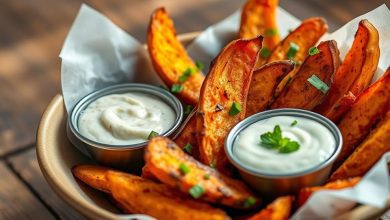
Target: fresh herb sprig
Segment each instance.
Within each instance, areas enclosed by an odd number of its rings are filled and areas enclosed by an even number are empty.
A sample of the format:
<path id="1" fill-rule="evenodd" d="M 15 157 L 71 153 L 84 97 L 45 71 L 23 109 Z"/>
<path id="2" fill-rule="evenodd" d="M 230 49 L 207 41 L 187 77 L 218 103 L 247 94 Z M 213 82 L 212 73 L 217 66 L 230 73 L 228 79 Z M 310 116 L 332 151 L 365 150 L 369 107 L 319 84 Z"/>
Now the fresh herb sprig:
<path id="1" fill-rule="evenodd" d="M 280 153 L 290 153 L 294 152 L 298 150 L 300 146 L 298 142 L 296 141 L 291 141 L 290 138 L 284 137 L 282 137 L 282 133 L 281 129 L 279 125 L 275 125 L 273 132 L 267 132 L 261 135 L 260 134 L 261 146 L 262 146 L 268 149 L 271 149 L 276 150 Z"/>

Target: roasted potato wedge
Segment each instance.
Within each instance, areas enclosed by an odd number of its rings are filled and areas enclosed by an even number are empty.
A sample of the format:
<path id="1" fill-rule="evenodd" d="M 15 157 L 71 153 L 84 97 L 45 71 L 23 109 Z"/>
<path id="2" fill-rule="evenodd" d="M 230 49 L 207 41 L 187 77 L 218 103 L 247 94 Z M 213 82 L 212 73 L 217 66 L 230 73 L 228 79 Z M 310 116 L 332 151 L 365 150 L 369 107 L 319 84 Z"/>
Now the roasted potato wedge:
<path id="1" fill-rule="evenodd" d="M 108 180 L 106 179 L 106 175 L 109 170 L 108 168 L 100 166 L 94 165 L 77 165 L 72 168 L 72 172 L 75 177 L 88 185 L 93 188 L 107 193 L 110 193 L 110 188 Z"/>
<path id="2" fill-rule="evenodd" d="M 390 67 L 383 76 L 360 95 L 347 113 L 343 117 L 338 124 L 340 130 L 343 138 L 343 147 L 335 163 L 334 167 L 339 167 L 354 150 L 361 141 L 365 138 L 372 128 L 390 109 Z"/>
<path id="3" fill-rule="evenodd" d="M 315 111 L 336 122 L 340 119 L 340 118 L 350 107 L 354 100 L 350 101 L 351 97 L 357 97 L 364 89 L 368 87 L 377 68 L 380 54 L 379 43 L 379 34 L 375 27 L 367 20 L 362 20 L 359 24 L 354 41 L 344 60 L 335 74 L 333 85 L 323 103 L 316 108 Z"/>
<path id="4" fill-rule="evenodd" d="M 390 112 L 387 112 L 385 117 L 361 144 L 357 148 L 337 170 L 333 173 L 330 179 L 331 181 L 339 179 L 343 179 L 351 177 L 362 176 L 380 159 L 382 155 L 390 150 Z"/>
<path id="5" fill-rule="evenodd" d="M 294 30 L 282 41 L 277 45 L 270 55 L 267 61 L 268 62 L 291 59 L 299 65 L 304 61 L 308 55 L 309 49 L 317 44 L 318 40 L 327 32 L 328 28 L 326 21 L 322 18 L 318 17 L 315 17 L 304 20 L 301 25 Z M 299 69 L 298 65 L 294 70 L 289 73 L 279 84 L 275 92 L 275 97 L 279 96 L 279 95 L 287 84 L 294 78 Z"/>
<path id="6" fill-rule="evenodd" d="M 260 35 L 264 36 L 263 46 L 263 50 L 272 51 L 277 44 L 279 43 L 280 39 L 276 18 L 276 12 L 278 5 L 278 0 L 248 0 L 244 6 L 242 12 L 241 16 L 241 20 L 239 32 L 239 38 L 249 39 Z M 265 63 L 267 57 L 260 56 L 257 63 L 259 67 Z"/>
<path id="7" fill-rule="evenodd" d="M 198 140 L 201 162 L 214 166 L 220 171 L 228 175 L 231 171 L 224 150 L 224 140 L 231 128 L 240 121 L 245 118 L 246 101 L 254 66 L 255 66 L 262 43 L 262 37 L 246 40 L 241 39 L 233 41 L 224 48 L 214 61 L 209 73 L 206 78 L 202 86 L 198 107 L 197 122 L 197 126 L 199 133 Z"/>
<path id="8" fill-rule="evenodd" d="M 324 83 L 329 87 L 331 86 L 333 76 L 339 64 L 339 52 L 335 41 L 324 41 L 318 47 L 319 53 L 312 56 L 308 56 L 302 65 L 298 73 L 285 88 L 278 98 L 277 97 L 271 106 L 272 109 L 281 108 L 297 108 L 311 110 L 322 102 L 323 98 L 327 94 L 312 85 L 312 84 L 307 80 L 315 75 Z"/>
<path id="9" fill-rule="evenodd" d="M 309 198 L 314 192 L 322 190 L 329 189 L 336 190 L 343 189 L 355 186 L 360 180 L 362 178 L 358 177 L 354 177 L 354 178 L 345 179 L 341 180 L 337 180 L 333 182 L 330 182 L 322 186 L 307 187 L 300 190 L 298 197 L 298 207 L 301 207 Z"/>
<path id="10" fill-rule="evenodd" d="M 284 196 L 276 199 L 264 209 L 262 210 L 258 213 L 248 219 L 249 220 L 287 220 L 289 217 L 292 209 L 293 197 L 291 196 Z"/>
<path id="11" fill-rule="evenodd" d="M 259 200 L 242 182 L 230 178 L 220 173 L 206 165 L 200 163 L 187 154 L 182 151 L 175 143 L 164 137 L 156 137 L 150 141 L 145 150 L 145 159 L 146 165 L 151 173 L 162 182 L 172 187 L 178 188 L 184 193 L 189 194 L 196 198 L 209 202 L 224 205 L 230 207 L 242 209 L 247 209 L 255 207 L 259 204 Z M 196 195 L 191 191 L 195 188 L 199 188 L 204 192 Z"/>
<path id="12" fill-rule="evenodd" d="M 190 57 L 183 46 L 177 38 L 175 29 L 172 21 L 164 8 L 158 8 L 152 15 L 148 30 L 147 41 L 148 50 L 155 70 L 161 78 L 171 90 L 173 92 L 175 92 L 182 101 L 195 106 L 198 102 L 200 89 L 205 76 L 202 73 L 197 67 L 194 61 Z"/>
<path id="13" fill-rule="evenodd" d="M 175 143 L 187 153 L 192 156 L 199 161 L 200 157 L 199 148 L 198 144 L 197 135 L 197 124 L 196 115 L 197 109 L 195 108 L 187 118 L 185 122 L 183 127 L 173 139 Z"/>
<path id="14" fill-rule="evenodd" d="M 250 85 L 248 94 L 247 101 L 246 117 L 250 116 L 254 114 L 265 110 L 269 105 L 273 99 L 273 95 L 276 87 L 284 76 L 290 72 L 294 67 L 294 63 L 291 61 L 278 61 L 264 65 L 258 69 L 253 72 L 252 79 Z"/>
<path id="15" fill-rule="evenodd" d="M 220 209 L 218 209 L 206 204 L 195 201 L 173 189 L 168 186 L 132 175 L 113 171 L 109 171 L 106 175 L 112 189 L 111 191 L 114 199 L 125 212 L 132 213 L 137 213 L 149 215 L 158 219 L 165 219 L 169 220 L 178 219 L 216 219 L 214 220 L 231 219 Z"/>

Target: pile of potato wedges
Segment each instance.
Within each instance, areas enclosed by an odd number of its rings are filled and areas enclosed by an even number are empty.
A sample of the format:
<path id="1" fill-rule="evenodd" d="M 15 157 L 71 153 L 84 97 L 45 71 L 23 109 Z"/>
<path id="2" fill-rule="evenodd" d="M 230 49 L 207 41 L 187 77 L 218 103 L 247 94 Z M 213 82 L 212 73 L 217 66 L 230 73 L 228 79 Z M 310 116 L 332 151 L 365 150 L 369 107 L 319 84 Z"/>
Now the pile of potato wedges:
<path id="1" fill-rule="evenodd" d="M 308 18 L 281 40 L 276 21 L 277 0 L 248 0 L 243 9 L 237 39 L 227 44 L 211 64 L 208 75 L 202 74 L 202 65 L 191 58 L 177 37 L 173 22 L 164 8 L 159 8 L 152 14 L 147 34 L 147 46 L 154 69 L 167 86 L 186 106 L 186 110 L 192 110 L 174 138 L 156 137 L 150 140 L 144 155 L 145 163 L 141 177 L 94 165 L 76 165 L 72 171 L 76 178 L 94 188 L 109 194 L 124 213 L 142 213 L 161 219 L 229 219 L 233 217 L 241 219 L 288 219 L 296 209 L 303 205 L 314 192 L 325 189 L 341 189 L 356 185 L 361 178 L 390 147 L 390 67 L 376 83 L 370 84 L 377 69 L 380 54 L 378 30 L 367 20 L 362 20 L 357 28 L 354 40 L 344 60 L 340 59 L 337 44 L 333 40 L 317 42 L 329 30 L 324 18 Z M 268 204 L 239 178 L 225 155 L 224 140 L 232 127 L 250 115 L 270 109 L 295 108 L 310 110 L 321 114 L 336 123 L 343 135 L 343 145 L 341 153 L 333 167 L 334 171 L 325 185 L 305 188 L 296 195 L 285 195 Z M 315 86 L 307 80 L 314 76 L 322 82 L 322 86 Z"/>

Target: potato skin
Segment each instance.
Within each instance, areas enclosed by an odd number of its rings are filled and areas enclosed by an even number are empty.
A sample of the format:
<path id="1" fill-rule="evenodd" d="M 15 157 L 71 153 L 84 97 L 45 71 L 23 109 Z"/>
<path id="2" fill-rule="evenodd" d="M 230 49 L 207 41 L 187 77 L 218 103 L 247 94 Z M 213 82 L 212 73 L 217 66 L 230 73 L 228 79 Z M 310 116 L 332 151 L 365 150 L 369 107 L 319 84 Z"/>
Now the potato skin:
<path id="1" fill-rule="evenodd" d="M 356 177 L 352 178 L 340 180 L 337 180 L 333 182 L 330 182 L 322 186 L 307 187 L 300 190 L 297 203 L 298 203 L 298 207 L 301 207 L 310 197 L 314 192 L 327 189 L 337 190 L 355 186 L 362 179 L 359 177 Z"/>
<path id="2" fill-rule="evenodd" d="M 279 83 L 294 67 L 293 61 L 278 61 L 264 65 L 253 72 L 252 79 L 250 85 L 247 100 L 246 118 L 254 114 L 265 110 L 269 106 L 273 99 L 273 97 L 276 87 Z"/>
<path id="3" fill-rule="evenodd" d="M 248 219 L 249 220 L 287 220 L 289 217 L 291 213 L 294 198 L 291 196 L 284 196 L 276 199 L 264 209 Z"/>
<path id="4" fill-rule="evenodd" d="M 166 220 L 185 219 L 191 219 L 195 220 L 199 219 L 210 219 L 221 220 L 230 219 L 225 212 L 220 209 L 192 200 L 192 199 L 165 185 L 158 183 L 132 175 L 114 171 L 109 171 L 107 174 L 107 178 L 111 186 L 112 195 L 118 206 L 128 213 L 137 213 L 149 215 L 158 219 Z"/>
<path id="5" fill-rule="evenodd" d="M 388 111 L 385 117 L 361 144 L 357 148 L 337 170 L 333 173 L 330 179 L 331 181 L 339 179 L 343 179 L 358 176 L 362 176 L 380 159 L 382 155 L 390 150 L 390 111 Z"/>
<path id="6" fill-rule="evenodd" d="M 173 84 L 179 83 L 179 79 L 183 72 L 189 68 L 193 69 L 194 71 L 188 79 L 182 83 L 184 89 L 176 95 L 184 102 L 195 106 L 198 103 L 199 93 L 204 77 L 203 73 L 198 70 L 194 62 L 190 57 L 183 46 L 177 38 L 175 29 L 172 21 L 164 8 L 157 8 L 152 15 L 148 28 L 147 41 L 148 51 L 154 68 L 160 77 L 169 88 L 171 88 Z"/>
<path id="7" fill-rule="evenodd" d="M 363 90 L 368 87 L 378 66 L 380 50 L 379 47 L 379 34 L 375 27 L 367 20 L 362 20 L 359 24 L 354 41 L 344 60 L 335 74 L 333 85 L 323 103 L 314 110 L 335 122 L 337 122 L 343 114 L 348 110 L 355 100 L 355 97 L 359 96 Z"/>
<path id="8" fill-rule="evenodd" d="M 256 207 L 260 201 L 242 182 L 230 178 L 220 173 L 206 165 L 202 164 L 184 152 L 173 142 L 167 138 L 163 137 L 156 137 L 151 140 L 145 150 L 145 159 L 146 165 L 151 173 L 160 181 L 172 187 L 176 188 L 184 193 L 189 194 L 189 190 L 196 185 L 200 186 L 206 191 L 199 199 L 209 202 L 223 205 L 229 207 L 241 209 L 248 209 Z M 245 207 L 245 201 L 251 197 L 256 199 L 257 203 L 250 207 Z M 183 173 L 179 168 L 184 165 L 189 169 L 189 173 Z"/>
<path id="9" fill-rule="evenodd" d="M 312 56 L 308 56 L 302 65 L 299 71 L 289 84 L 285 87 L 280 96 L 275 99 L 270 108 L 272 109 L 283 108 L 297 108 L 311 110 L 319 104 L 321 103 L 326 94 L 316 88 L 307 81 L 314 74 L 330 87 L 332 82 L 333 76 L 339 64 L 339 52 L 335 41 L 330 40 L 320 43 L 318 47 L 320 53 Z"/>
<path id="10" fill-rule="evenodd" d="M 368 88 L 360 95 L 347 113 L 343 116 L 338 125 L 343 138 L 343 147 L 334 165 L 336 168 L 342 164 L 345 160 L 354 150 L 367 135 L 375 124 L 385 116 L 386 112 L 390 110 L 390 67 L 383 76 L 376 82 Z"/>
<path id="11" fill-rule="evenodd" d="M 106 178 L 106 174 L 109 170 L 110 169 L 105 167 L 94 165 L 77 165 L 72 168 L 72 172 L 75 177 L 88 185 L 93 188 L 107 193 L 110 193 L 110 188 L 108 180 Z"/>
<path id="12" fill-rule="evenodd" d="M 198 108 L 197 121 L 197 127 L 199 132 L 198 139 L 201 162 L 208 165 L 215 165 L 218 170 L 226 174 L 231 174 L 231 168 L 224 151 L 224 140 L 231 128 L 240 121 L 245 118 L 246 102 L 248 92 L 253 70 L 257 60 L 262 43 L 262 36 L 248 40 L 241 39 L 233 41 L 225 47 L 213 62 L 210 71 L 205 80 L 202 86 Z M 230 115 L 229 111 L 234 101 L 242 106 L 242 110 L 237 115 Z"/>

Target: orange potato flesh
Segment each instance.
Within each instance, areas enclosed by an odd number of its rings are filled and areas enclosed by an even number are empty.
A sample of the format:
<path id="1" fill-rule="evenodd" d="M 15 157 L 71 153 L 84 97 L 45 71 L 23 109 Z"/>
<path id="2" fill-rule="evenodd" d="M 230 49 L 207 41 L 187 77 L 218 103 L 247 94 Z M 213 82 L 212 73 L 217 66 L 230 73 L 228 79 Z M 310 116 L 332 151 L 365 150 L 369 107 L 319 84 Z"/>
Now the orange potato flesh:
<path id="1" fill-rule="evenodd" d="M 248 40 L 237 40 L 233 41 L 225 47 L 215 60 L 202 86 L 198 108 L 197 121 L 197 127 L 199 132 L 198 139 L 201 160 L 204 164 L 216 166 L 218 170 L 226 174 L 232 173 L 224 151 L 224 140 L 231 128 L 240 121 L 245 118 L 246 102 L 248 92 L 253 70 L 257 60 L 259 52 L 261 48 L 262 36 Z M 240 104 L 242 109 L 237 115 L 230 115 L 229 112 L 234 102 Z"/>
<path id="2" fill-rule="evenodd" d="M 307 187 L 300 190 L 298 197 L 298 207 L 301 207 L 310 197 L 314 192 L 327 189 L 337 190 L 339 189 L 343 189 L 355 186 L 360 180 L 362 178 L 358 177 L 354 177 L 354 178 L 339 180 L 333 181 L 335 182 L 330 182 L 323 186 Z"/>
<path id="3" fill-rule="evenodd" d="M 195 201 L 190 198 L 167 186 L 136 176 L 119 172 L 110 171 L 107 173 L 107 177 L 112 189 L 112 195 L 117 204 L 127 213 L 146 214 L 158 219 L 165 219 L 169 220 L 180 219 L 212 219 L 219 220 L 230 219 L 225 212 L 220 209 Z"/>
<path id="4" fill-rule="evenodd" d="M 147 39 L 147 44 L 152 63 L 156 72 L 170 89 L 175 84 L 180 84 L 179 79 L 187 69 L 191 69 L 195 71 L 182 83 L 183 89 L 177 96 L 184 102 L 195 106 L 198 102 L 200 89 L 205 76 L 197 68 L 194 62 L 190 57 L 183 46 L 177 38 L 175 29 L 172 21 L 164 8 L 158 8 L 152 15 L 148 30 Z"/>
<path id="5" fill-rule="evenodd" d="M 291 196 L 284 196 L 276 199 L 264 209 L 262 210 L 258 213 L 248 219 L 249 220 L 287 220 L 289 217 L 292 209 L 293 197 Z"/>
<path id="6" fill-rule="evenodd" d="M 273 95 L 276 87 L 284 76 L 294 68 L 293 62 L 289 61 L 278 61 L 264 65 L 258 69 L 253 72 L 252 79 L 250 85 L 247 100 L 246 118 L 254 114 L 265 110 L 269 105 L 273 99 Z"/>
<path id="7" fill-rule="evenodd" d="M 322 18 L 318 17 L 315 17 L 304 20 L 301 25 L 291 32 L 284 40 L 280 42 L 272 52 L 267 60 L 268 64 L 270 62 L 290 59 L 287 55 L 290 48 L 290 43 L 295 43 L 299 48 L 299 49 L 293 59 L 296 63 L 300 64 L 305 60 L 308 55 L 308 51 L 311 47 L 315 46 L 320 38 L 327 32 L 328 28 L 326 21 Z M 289 82 L 293 79 L 299 70 L 299 66 L 298 66 L 293 70 L 281 81 L 276 89 L 275 97 L 279 96 L 279 95 L 287 84 Z"/>
<path id="8" fill-rule="evenodd" d="M 285 88 L 281 94 L 275 100 L 271 105 L 271 109 L 282 108 L 297 108 L 311 110 L 321 102 L 326 94 L 319 90 L 307 81 L 314 74 L 320 79 L 330 88 L 333 77 L 333 75 L 337 68 L 339 63 L 339 52 L 335 41 L 326 41 L 321 43 L 317 48 L 321 51 L 317 54 L 312 56 L 308 56 L 297 74 Z"/>
<path id="9" fill-rule="evenodd" d="M 189 190 L 196 185 L 201 187 L 206 191 L 199 199 L 209 202 L 223 205 L 234 208 L 245 209 L 252 208 L 259 204 L 259 200 L 255 196 L 242 182 L 230 178 L 220 173 L 206 165 L 202 164 L 181 150 L 175 143 L 164 137 L 156 137 L 151 140 L 145 150 L 145 162 L 150 172 L 160 181 L 172 187 L 176 188 L 184 193 L 189 194 Z M 245 207 L 245 202 L 249 197 L 257 200 L 257 203 L 249 207 Z M 188 173 L 183 173 L 181 166 L 188 168 Z"/>
<path id="10" fill-rule="evenodd" d="M 371 129 L 386 113 L 389 109 L 390 103 L 390 67 L 383 76 L 382 78 L 372 85 L 361 94 L 348 112 L 343 117 L 338 124 L 341 133 L 343 138 L 343 147 L 335 163 L 334 167 L 339 167 L 354 150 L 357 146 L 367 135 Z"/>
<path id="11" fill-rule="evenodd" d="M 333 173 L 330 179 L 333 180 L 349 178 L 349 177 L 362 176 L 380 159 L 382 155 L 390 150 L 390 112 L 387 112 L 387 114 L 385 117 L 369 135 L 357 148 L 337 170 Z"/>
<path id="12" fill-rule="evenodd" d="M 359 25 L 354 41 L 344 60 L 335 74 L 333 85 L 323 103 L 314 110 L 335 122 L 337 122 L 340 118 L 350 107 L 351 102 L 347 100 L 347 102 L 343 99 L 348 99 L 352 95 L 356 97 L 366 88 L 368 87 L 377 68 L 380 53 L 379 44 L 379 36 L 378 32 L 374 26 L 366 20 L 362 20 Z"/>
<path id="13" fill-rule="evenodd" d="M 108 193 L 110 193 L 110 188 L 108 180 L 106 178 L 106 174 L 109 170 L 108 168 L 95 165 L 77 165 L 72 168 L 72 172 L 74 176 L 91 187 L 98 190 Z"/>
<path id="14" fill-rule="evenodd" d="M 276 12 L 278 5 L 278 0 L 248 0 L 244 6 L 242 11 L 241 18 L 240 28 L 239 33 L 239 38 L 249 39 L 260 35 L 264 36 L 263 47 L 269 49 L 267 50 L 272 51 L 277 44 L 279 43 L 280 39 L 276 18 Z M 257 63 L 257 66 L 261 66 L 266 62 L 266 58 L 260 56 Z"/>

